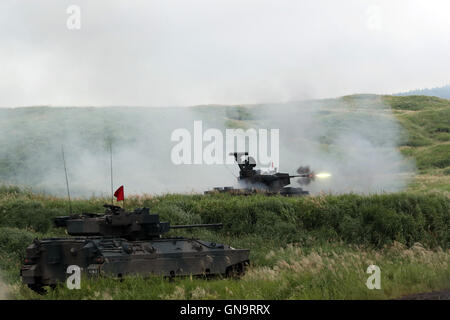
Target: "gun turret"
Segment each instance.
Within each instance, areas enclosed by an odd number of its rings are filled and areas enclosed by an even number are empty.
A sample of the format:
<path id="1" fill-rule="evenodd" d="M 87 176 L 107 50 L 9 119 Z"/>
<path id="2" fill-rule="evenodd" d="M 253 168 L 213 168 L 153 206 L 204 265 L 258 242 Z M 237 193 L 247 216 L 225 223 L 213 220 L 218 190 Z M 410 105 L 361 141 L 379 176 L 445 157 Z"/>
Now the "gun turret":
<path id="1" fill-rule="evenodd" d="M 240 169 L 238 178 L 237 179 L 241 187 L 240 188 L 228 187 L 216 187 L 214 190 L 206 191 L 205 194 L 228 193 L 235 195 L 248 195 L 261 192 L 269 195 L 278 194 L 286 196 L 298 196 L 310 194 L 309 192 L 297 187 L 288 187 L 291 183 L 291 178 L 299 178 L 298 181 L 301 184 L 307 184 L 317 176 L 309 170 L 309 167 L 300 167 L 296 175 L 291 175 L 287 173 L 281 173 L 272 166 L 272 168 L 255 169 L 256 165 L 256 162 L 254 158 L 250 156 L 248 152 L 233 152 L 228 155 L 233 156 Z"/>
<path id="2" fill-rule="evenodd" d="M 296 175 L 291 175 L 287 173 L 281 173 L 274 170 L 267 172 L 263 172 L 263 170 L 255 170 L 256 162 L 254 158 L 250 156 L 248 152 L 234 152 L 229 155 L 233 155 L 240 169 L 238 181 L 247 188 L 254 188 L 264 190 L 271 192 L 283 192 L 284 188 L 291 183 L 291 178 L 301 178 L 297 181 L 301 184 L 307 184 L 315 178 L 314 172 L 310 171 L 309 167 L 300 167 Z M 298 194 L 306 194 L 303 190 L 297 188 Z M 290 187 L 289 191 L 297 192 L 295 188 Z"/>
<path id="3" fill-rule="evenodd" d="M 292 176 L 286 173 L 280 173 L 276 172 L 268 174 L 262 173 L 261 170 L 255 170 L 256 162 L 254 158 L 250 156 L 248 152 L 235 152 L 229 154 L 234 156 L 237 163 L 240 169 L 239 177 L 238 181 L 243 184 L 247 187 L 253 187 L 253 186 L 273 192 L 278 192 L 284 187 L 290 184 L 290 178 L 298 176 Z"/>
<path id="4" fill-rule="evenodd" d="M 56 227 L 66 227 L 68 235 L 77 236 L 92 236 L 121 237 L 130 240 L 143 240 L 157 238 L 171 229 L 192 228 L 219 227 L 223 226 L 220 224 L 176 225 L 171 227 L 169 222 L 161 222 L 158 214 L 150 214 L 149 208 L 139 208 L 129 212 L 120 207 L 109 205 L 103 205 L 106 209 L 105 214 L 84 213 L 80 215 L 76 215 L 57 217 L 53 220 Z"/>

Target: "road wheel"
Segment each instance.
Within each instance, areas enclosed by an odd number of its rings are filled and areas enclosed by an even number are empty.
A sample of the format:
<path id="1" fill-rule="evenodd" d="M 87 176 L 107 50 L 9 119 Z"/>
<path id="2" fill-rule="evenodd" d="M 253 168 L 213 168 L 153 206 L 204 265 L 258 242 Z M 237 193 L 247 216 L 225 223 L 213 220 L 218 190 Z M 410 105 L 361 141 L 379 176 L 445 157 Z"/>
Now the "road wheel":
<path id="1" fill-rule="evenodd" d="M 229 278 L 239 278 L 244 272 L 244 265 L 241 263 L 239 263 L 228 267 L 226 270 L 226 277 Z"/>

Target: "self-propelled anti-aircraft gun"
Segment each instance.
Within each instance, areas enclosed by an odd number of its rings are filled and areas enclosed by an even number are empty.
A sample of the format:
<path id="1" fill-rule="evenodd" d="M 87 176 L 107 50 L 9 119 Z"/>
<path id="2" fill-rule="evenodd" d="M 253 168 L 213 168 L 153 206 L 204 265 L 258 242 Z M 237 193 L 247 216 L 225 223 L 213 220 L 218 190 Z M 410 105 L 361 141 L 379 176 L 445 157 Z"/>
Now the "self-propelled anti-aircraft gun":
<path id="1" fill-rule="evenodd" d="M 240 194 L 246 195 L 255 193 L 274 194 L 280 194 L 286 196 L 298 196 L 310 194 L 309 192 L 299 187 L 288 187 L 291 183 L 291 178 L 298 178 L 302 184 L 307 184 L 315 178 L 314 173 L 310 171 L 308 167 L 300 167 L 297 175 L 291 175 L 287 173 L 282 173 L 278 172 L 274 169 L 269 168 L 265 170 L 259 169 L 255 169 L 256 165 L 256 161 L 253 157 L 249 156 L 248 152 L 235 152 L 229 154 L 234 156 L 235 160 L 238 165 L 240 170 L 239 173 L 238 182 L 241 188 L 227 187 L 217 187 L 210 191 L 206 191 L 205 194 L 221 193 Z"/>

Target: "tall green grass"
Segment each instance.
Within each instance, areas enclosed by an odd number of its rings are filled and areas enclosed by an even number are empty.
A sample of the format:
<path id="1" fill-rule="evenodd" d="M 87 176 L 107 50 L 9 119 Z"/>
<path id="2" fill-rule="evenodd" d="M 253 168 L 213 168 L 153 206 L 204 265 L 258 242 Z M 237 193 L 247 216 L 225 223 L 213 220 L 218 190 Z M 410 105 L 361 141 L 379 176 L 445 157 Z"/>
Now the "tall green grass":
<path id="1" fill-rule="evenodd" d="M 132 196 L 127 199 L 127 208 L 147 206 L 163 220 L 176 224 L 214 223 L 222 222 L 224 226 L 219 230 L 172 230 L 168 235 L 181 235 L 213 241 L 251 250 L 250 258 L 252 265 L 248 273 L 241 281 L 218 279 L 207 281 L 196 279 L 180 279 L 172 284 L 157 276 L 144 281 L 138 277 L 131 277 L 121 284 L 105 278 L 97 282 L 87 282 L 87 287 L 81 291 L 69 292 L 62 288 L 50 294 L 49 298 L 205 298 L 253 298 L 257 299 L 340 298 L 384 298 L 410 292 L 411 288 L 419 289 L 436 288 L 447 282 L 450 286 L 448 267 L 450 243 L 450 198 L 437 194 L 424 195 L 405 193 L 363 196 L 352 194 L 291 198 L 272 196 L 190 195 Z M 54 228 L 51 223 L 52 217 L 69 214 L 67 200 L 12 187 L 2 187 L 0 191 L 0 267 L 3 279 L 13 286 L 13 295 L 18 298 L 35 298 L 29 290 L 19 284 L 19 271 L 26 247 L 36 237 L 66 236 L 64 230 Z M 364 266 L 371 261 L 382 264 L 386 274 L 392 281 L 382 293 L 368 293 L 361 281 L 366 276 Z M 93 198 L 88 200 L 75 199 L 72 204 L 74 212 L 103 212 L 102 205 L 110 199 Z M 405 256 L 396 257 L 389 248 L 401 247 L 404 252 L 415 246 L 414 256 L 421 254 L 416 243 L 420 243 L 429 260 L 417 260 L 416 265 Z M 357 256 L 366 257 L 364 261 L 352 262 L 351 271 L 345 262 Z M 311 259 L 321 261 L 320 272 L 315 272 L 316 264 L 306 267 Z M 337 268 L 334 272 L 328 268 L 334 264 Z"/>
<path id="2" fill-rule="evenodd" d="M 81 283 L 81 290 L 69 290 L 62 285 L 42 297 L 23 287 L 12 286 L 11 297 L 21 299 L 364 299 L 376 299 L 397 298 L 407 294 L 448 288 L 450 284 L 450 250 L 429 250 L 417 243 L 410 248 L 397 243 L 378 251 L 358 246 L 345 246 L 341 244 L 332 244 L 304 252 L 303 248 L 297 245 L 290 245 L 269 251 L 264 258 L 271 263 L 266 266 L 252 266 L 240 280 L 216 278 L 205 280 L 190 277 L 178 278 L 171 282 L 161 277 L 154 276 L 145 278 L 137 276 L 129 276 L 122 281 L 106 278 L 95 280 L 84 278 Z M 379 266 L 381 271 L 381 290 L 369 290 L 366 285 L 369 276 L 366 272 L 368 266 L 374 264 Z"/>
<path id="3" fill-rule="evenodd" d="M 279 196 L 268 197 L 263 195 L 246 196 L 235 196 L 223 194 L 211 195 L 177 195 L 169 194 L 161 196 L 132 196 L 127 199 L 128 209 L 144 206 L 149 207 L 151 211 L 160 215 L 162 220 L 166 220 L 174 224 L 186 224 L 223 222 L 224 228 L 216 233 L 223 236 L 242 236 L 255 235 L 270 239 L 277 239 L 284 243 L 301 242 L 310 236 L 322 240 L 341 240 L 347 243 L 371 245 L 379 247 L 396 241 L 409 245 L 419 241 L 428 246 L 440 246 L 446 248 L 450 246 L 450 198 L 436 194 L 428 195 L 398 193 L 394 194 L 366 195 L 353 194 L 287 198 Z M 68 202 L 63 199 L 42 195 L 35 195 L 12 188 L 12 192 L 0 192 L 0 227 L 18 228 L 43 233 L 55 231 L 50 223 L 53 217 L 67 214 Z M 102 206 L 108 199 L 96 198 L 89 200 L 75 199 L 72 204 L 74 212 L 103 212 Z"/>

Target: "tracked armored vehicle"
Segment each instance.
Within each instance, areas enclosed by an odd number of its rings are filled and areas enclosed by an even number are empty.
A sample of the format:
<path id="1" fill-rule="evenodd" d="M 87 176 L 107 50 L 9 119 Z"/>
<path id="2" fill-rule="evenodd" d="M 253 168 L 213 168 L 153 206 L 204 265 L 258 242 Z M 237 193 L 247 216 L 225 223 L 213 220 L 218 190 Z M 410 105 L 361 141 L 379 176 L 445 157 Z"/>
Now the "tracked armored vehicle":
<path id="1" fill-rule="evenodd" d="M 275 195 L 280 194 L 284 196 L 299 196 L 308 195 L 309 192 L 299 187 L 288 187 L 291 183 L 291 178 L 300 178 L 300 183 L 307 184 L 312 180 L 314 180 L 314 173 L 310 171 L 308 167 L 303 167 L 299 168 L 298 175 L 290 175 L 287 173 L 280 173 L 273 169 L 262 170 L 260 169 L 255 170 L 256 162 L 253 157 L 249 156 L 248 152 L 235 152 L 230 154 L 234 156 L 235 160 L 238 165 L 240 170 L 239 172 L 238 183 L 243 188 L 225 187 L 217 187 L 212 190 L 206 191 L 205 194 L 226 193 L 237 195 L 248 195 L 258 193 L 269 195 Z"/>
<path id="2" fill-rule="evenodd" d="M 55 218 L 54 225 L 67 228 L 67 233 L 73 237 L 36 240 L 26 249 L 26 257 L 20 272 L 22 282 L 39 293 L 44 292 L 43 286 L 54 286 L 58 283 L 66 281 L 68 276 L 67 267 L 74 265 L 80 267 L 81 271 L 89 276 L 109 276 L 119 278 L 129 274 L 149 275 L 154 274 L 171 277 L 193 275 L 241 275 L 249 263 L 249 250 L 232 248 L 228 245 L 180 237 L 163 238 L 162 235 L 172 229 L 207 227 L 220 227 L 222 224 L 184 225 L 172 226 L 167 222 L 160 222 L 158 214 L 150 214 L 149 208 L 140 208 L 128 213 L 118 206 L 106 205 L 106 214 L 83 214 Z"/>

